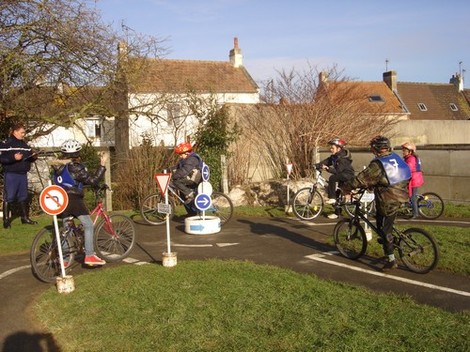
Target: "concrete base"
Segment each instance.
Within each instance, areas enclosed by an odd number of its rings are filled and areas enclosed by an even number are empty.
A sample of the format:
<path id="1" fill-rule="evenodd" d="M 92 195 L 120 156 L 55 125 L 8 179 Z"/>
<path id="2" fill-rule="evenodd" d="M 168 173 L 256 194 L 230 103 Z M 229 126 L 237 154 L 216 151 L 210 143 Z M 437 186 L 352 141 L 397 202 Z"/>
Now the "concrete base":
<path id="1" fill-rule="evenodd" d="M 64 277 L 57 277 L 56 282 L 57 289 L 59 293 L 69 293 L 73 292 L 75 288 L 73 276 L 69 275 L 65 275 Z"/>
<path id="2" fill-rule="evenodd" d="M 164 267 L 173 267 L 177 265 L 177 254 L 176 252 L 172 252 L 168 253 L 169 252 L 163 252 L 162 255 L 162 263 Z"/>
<path id="3" fill-rule="evenodd" d="M 221 228 L 221 223 L 219 217 L 211 216 L 207 216 L 203 219 L 199 216 L 192 216 L 194 217 L 189 217 L 185 219 L 185 232 L 189 234 L 203 235 L 208 234 L 212 234 L 220 232 Z"/>

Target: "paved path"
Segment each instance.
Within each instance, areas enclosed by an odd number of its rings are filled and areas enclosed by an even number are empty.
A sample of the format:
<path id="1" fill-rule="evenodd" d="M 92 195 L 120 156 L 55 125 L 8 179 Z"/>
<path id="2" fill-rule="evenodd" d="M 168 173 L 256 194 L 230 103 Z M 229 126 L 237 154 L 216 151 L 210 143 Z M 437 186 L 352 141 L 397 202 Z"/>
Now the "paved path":
<path id="1" fill-rule="evenodd" d="M 365 258 L 358 261 L 352 261 L 338 255 L 331 243 L 332 222 L 303 223 L 294 219 L 270 218 L 236 218 L 224 227 L 220 233 L 211 235 L 189 235 L 184 233 L 184 223 L 171 222 L 172 251 L 176 251 L 178 262 L 193 259 L 213 258 L 249 260 L 258 263 L 265 263 L 292 269 L 298 272 L 314 274 L 321 278 L 335 280 L 363 286 L 373 290 L 411 295 L 417 302 L 452 311 L 470 310 L 470 280 L 465 277 L 436 271 L 425 275 L 414 274 L 401 267 L 387 276 L 378 270 L 382 263 Z M 28 254 L 0 257 L 0 295 L 3 301 L 0 307 L 0 341 L 3 341 L 3 352 L 18 351 L 56 351 L 52 336 L 39 326 L 35 325 L 28 311 L 30 302 L 50 285 L 39 282 L 31 274 Z M 167 249 L 165 226 L 149 226 L 137 223 L 137 244 L 126 265 L 134 265 L 144 262 L 161 264 L 162 255 Z M 71 274 L 75 276 L 88 270 L 101 270 L 76 267 Z M 461 222 L 458 226 L 470 226 L 469 222 Z M 119 263 L 106 266 L 123 265 Z"/>

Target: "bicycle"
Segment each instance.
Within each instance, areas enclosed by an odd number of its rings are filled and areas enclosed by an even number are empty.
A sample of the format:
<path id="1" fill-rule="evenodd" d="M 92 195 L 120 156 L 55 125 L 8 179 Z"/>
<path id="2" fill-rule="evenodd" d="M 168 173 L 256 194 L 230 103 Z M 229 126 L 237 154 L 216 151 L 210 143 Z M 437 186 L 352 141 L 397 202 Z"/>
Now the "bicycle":
<path id="1" fill-rule="evenodd" d="M 189 215 L 201 215 L 203 213 L 196 208 L 193 201 L 189 204 L 185 204 L 184 200 L 181 196 L 178 189 L 170 182 L 168 186 L 168 191 L 170 210 L 169 214 L 160 213 L 158 210 L 158 205 L 165 203 L 165 199 L 160 192 L 155 193 L 148 196 L 144 199 L 141 205 L 140 210 L 141 215 L 145 222 L 151 225 L 160 225 L 165 223 L 167 214 L 172 219 L 174 215 L 176 207 L 180 205 L 183 205 Z M 212 192 L 211 197 L 211 205 L 209 209 L 205 210 L 205 214 L 219 217 L 220 219 L 221 226 L 229 222 L 233 215 L 233 204 L 230 198 L 222 192 Z M 197 193 L 197 189 L 194 189 L 195 193 Z"/>
<path id="2" fill-rule="evenodd" d="M 321 193 L 325 188 L 328 182 L 322 175 L 322 170 L 319 168 L 315 168 L 315 180 L 312 185 L 312 186 L 299 189 L 295 194 L 292 200 L 292 209 L 295 216 L 302 220 L 313 220 L 321 214 L 325 204 L 323 195 Z M 346 200 L 339 188 L 337 188 L 336 195 L 336 202 L 333 206 L 335 210 L 339 208 L 345 210 L 348 215 L 352 217 L 354 213 L 354 207 L 352 203 Z M 368 203 L 367 208 L 371 207 L 371 203 Z"/>
<path id="3" fill-rule="evenodd" d="M 120 214 L 108 215 L 104 209 L 103 200 L 106 190 L 110 190 L 106 184 L 94 190 L 96 202 L 96 206 L 90 214 L 94 218 L 93 222 L 96 226 L 94 230 L 94 246 L 97 256 L 108 262 L 116 262 L 127 257 L 133 249 L 135 242 L 135 229 L 133 221 L 127 216 Z M 43 282 L 53 283 L 61 273 L 59 253 L 54 226 L 50 225 L 38 232 L 33 240 L 30 254 L 30 258 L 33 275 Z M 83 260 L 85 255 L 84 246 L 84 235 L 83 226 L 75 223 L 75 218 L 71 216 L 63 219 L 59 230 L 61 241 L 63 261 L 67 264 L 66 271 L 70 271 L 74 263 Z"/>
<path id="4" fill-rule="evenodd" d="M 424 230 L 419 228 L 409 228 L 402 231 L 393 226 L 393 244 L 398 253 L 401 260 L 408 269 L 416 273 L 427 273 L 434 269 L 438 263 L 440 255 L 438 245 L 433 236 Z M 359 221 L 363 220 L 375 233 L 380 234 L 380 230 L 370 221 L 361 209 L 361 198 L 366 190 L 360 190 L 352 194 L 352 201 L 355 205 L 355 209 L 354 216 L 349 219 L 343 219 L 338 222 L 334 228 L 333 235 L 336 248 L 342 255 L 350 259 L 357 259 L 364 255 L 367 249 L 368 242 L 364 228 Z"/>
<path id="5" fill-rule="evenodd" d="M 440 196 L 436 193 L 432 192 L 425 192 L 425 193 L 417 195 L 418 212 L 423 218 L 433 220 L 438 218 L 444 213 L 445 207 L 444 202 Z M 413 217 L 413 211 L 412 202 L 410 198 L 407 202 L 403 203 L 398 212 L 398 216 L 400 216 L 409 219 Z M 368 215 L 375 215 L 375 203 L 371 203 L 370 209 Z"/>

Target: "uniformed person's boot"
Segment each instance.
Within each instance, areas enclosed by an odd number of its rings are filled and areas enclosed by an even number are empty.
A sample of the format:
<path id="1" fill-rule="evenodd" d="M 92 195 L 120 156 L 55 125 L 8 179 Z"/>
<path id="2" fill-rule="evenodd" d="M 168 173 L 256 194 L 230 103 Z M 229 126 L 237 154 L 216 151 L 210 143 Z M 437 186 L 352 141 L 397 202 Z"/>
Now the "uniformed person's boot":
<path id="1" fill-rule="evenodd" d="M 20 202 L 20 206 L 22 214 L 21 218 L 21 222 L 24 224 L 28 224 L 32 225 L 37 224 L 37 222 L 29 218 L 28 213 L 28 208 L 26 202 Z"/>
<path id="2" fill-rule="evenodd" d="M 5 229 L 10 228 L 11 228 L 11 223 L 9 207 L 9 203 L 5 201 L 3 203 L 3 226 Z"/>

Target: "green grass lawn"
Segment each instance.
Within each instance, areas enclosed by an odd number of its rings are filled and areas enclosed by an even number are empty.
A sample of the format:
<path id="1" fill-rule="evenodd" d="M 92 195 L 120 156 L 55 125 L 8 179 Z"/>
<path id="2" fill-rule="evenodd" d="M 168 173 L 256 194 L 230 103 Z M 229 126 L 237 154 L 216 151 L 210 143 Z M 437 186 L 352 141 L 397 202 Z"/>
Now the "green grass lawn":
<path id="1" fill-rule="evenodd" d="M 75 291 L 69 294 L 58 294 L 55 287 L 51 287 L 33 305 L 33 311 L 52 334 L 62 351 L 302 351 L 470 351 L 468 335 L 470 324 L 470 314 L 455 314 L 415 303 L 408 297 L 390 294 L 377 294 L 362 288 L 321 280 L 311 275 L 299 274 L 286 269 L 246 262 L 207 260 L 203 261 L 185 261 L 170 269 L 154 263 L 142 266 L 129 265 L 107 268 L 75 277 Z"/>

